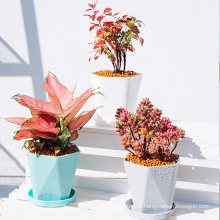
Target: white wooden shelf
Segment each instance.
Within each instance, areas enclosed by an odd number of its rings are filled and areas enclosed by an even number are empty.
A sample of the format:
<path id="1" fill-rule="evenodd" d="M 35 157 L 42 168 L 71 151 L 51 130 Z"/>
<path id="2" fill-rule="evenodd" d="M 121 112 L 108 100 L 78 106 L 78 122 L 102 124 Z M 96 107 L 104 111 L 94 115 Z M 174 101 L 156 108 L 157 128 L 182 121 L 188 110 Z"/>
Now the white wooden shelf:
<path id="1" fill-rule="evenodd" d="M 125 201 L 130 198 L 129 194 L 116 193 L 87 189 L 75 188 L 77 194 L 76 201 L 72 203 L 65 207 L 59 208 L 44 208 L 38 207 L 30 203 L 27 199 L 27 194 L 31 184 L 25 183 L 20 186 L 20 188 L 12 192 L 7 199 L 2 200 L 0 204 L 1 210 L 2 220 L 28 220 L 51 219 L 55 220 L 69 218 L 74 219 L 97 220 L 101 219 L 110 220 L 134 220 L 134 218 L 128 216 L 125 212 Z M 177 207 L 174 215 L 166 220 L 170 220 L 207 219 L 213 219 L 213 220 L 218 218 L 218 207 L 214 206 L 208 206 L 204 207 L 194 203 L 189 203 L 178 201 L 174 201 Z"/>

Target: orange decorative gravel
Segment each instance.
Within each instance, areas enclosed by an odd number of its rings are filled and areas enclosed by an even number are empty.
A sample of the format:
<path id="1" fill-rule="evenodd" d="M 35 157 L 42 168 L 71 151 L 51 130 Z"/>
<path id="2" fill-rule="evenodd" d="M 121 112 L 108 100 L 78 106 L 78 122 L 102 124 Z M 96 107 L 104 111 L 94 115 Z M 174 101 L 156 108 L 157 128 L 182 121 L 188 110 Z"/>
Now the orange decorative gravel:
<path id="1" fill-rule="evenodd" d="M 123 71 L 120 73 L 114 73 L 114 71 L 112 70 L 100 70 L 102 71 L 98 71 L 91 73 L 93 74 L 105 77 L 132 77 L 137 76 L 142 74 L 135 73 L 134 71 Z"/>
<path id="2" fill-rule="evenodd" d="M 138 157 L 131 153 L 129 153 L 126 158 L 126 160 L 134 163 L 137 164 L 149 167 L 155 166 L 159 166 L 175 164 L 177 162 L 178 158 L 178 156 L 173 154 L 171 155 L 170 155 L 169 159 L 165 162 L 158 159 L 145 159 L 147 160 Z"/>
<path id="3" fill-rule="evenodd" d="M 56 155 L 54 154 L 56 153 L 52 150 L 48 148 L 44 147 L 41 150 L 37 151 L 36 150 L 34 147 L 30 147 L 28 148 L 30 152 L 30 153 L 35 154 L 41 155 L 54 156 L 61 156 L 74 153 L 77 152 L 78 152 L 78 150 L 76 146 L 77 145 L 71 145 L 71 147 L 67 147 L 65 152 L 60 152 Z"/>

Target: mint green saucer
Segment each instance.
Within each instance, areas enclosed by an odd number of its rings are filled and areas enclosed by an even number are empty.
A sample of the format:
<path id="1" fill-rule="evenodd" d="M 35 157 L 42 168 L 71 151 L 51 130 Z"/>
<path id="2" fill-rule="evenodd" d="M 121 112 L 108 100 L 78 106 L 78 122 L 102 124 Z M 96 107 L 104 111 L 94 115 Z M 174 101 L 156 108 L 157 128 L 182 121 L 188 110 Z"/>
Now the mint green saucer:
<path id="1" fill-rule="evenodd" d="M 69 198 L 67 199 L 52 201 L 46 201 L 37 199 L 33 197 L 33 190 L 31 189 L 28 193 L 28 200 L 32 203 L 37 206 L 44 207 L 49 207 L 53 208 L 66 206 L 67 205 L 72 202 L 74 202 L 76 198 L 75 191 L 72 187 L 71 192 Z"/>

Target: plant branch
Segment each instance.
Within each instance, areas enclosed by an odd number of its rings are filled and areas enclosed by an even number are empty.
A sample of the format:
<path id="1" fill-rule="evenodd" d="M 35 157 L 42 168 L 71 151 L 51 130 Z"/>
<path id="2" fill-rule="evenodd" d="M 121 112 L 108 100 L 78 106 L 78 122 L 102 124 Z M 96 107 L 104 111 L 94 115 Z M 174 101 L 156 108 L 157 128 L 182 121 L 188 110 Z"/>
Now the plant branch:
<path id="1" fill-rule="evenodd" d="M 166 160 L 168 160 L 166 159 L 170 157 L 169 156 L 173 153 L 177 146 L 178 142 L 179 141 L 177 141 L 173 149 L 167 156 L 165 159 Z"/>

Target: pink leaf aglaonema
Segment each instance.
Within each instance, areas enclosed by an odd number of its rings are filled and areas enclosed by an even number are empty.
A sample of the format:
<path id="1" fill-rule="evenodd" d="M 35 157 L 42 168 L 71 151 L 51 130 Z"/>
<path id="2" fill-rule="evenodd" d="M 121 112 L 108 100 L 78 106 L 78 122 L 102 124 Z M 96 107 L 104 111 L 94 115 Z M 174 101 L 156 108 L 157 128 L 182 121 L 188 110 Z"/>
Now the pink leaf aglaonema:
<path id="1" fill-rule="evenodd" d="M 48 94 L 48 96 L 51 102 L 47 102 L 36 99 L 26 95 L 20 95 L 20 94 L 13 96 L 16 101 L 23 106 L 27 107 L 30 111 L 32 115 L 32 118 L 14 117 L 9 117 L 4 119 L 10 122 L 16 124 L 20 126 L 14 137 L 15 140 L 28 139 L 33 139 L 27 143 L 31 143 L 33 147 L 33 142 L 38 146 L 43 146 L 41 147 L 49 146 L 53 148 L 56 153 L 55 147 L 60 149 L 60 151 L 65 151 L 66 147 L 68 147 L 70 142 L 78 138 L 78 130 L 84 126 L 92 116 L 97 109 L 79 114 L 79 112 L 84 105 L 89 99 L 91 97 L 96 94 L 102 94 L 94 89 L 90 89 L 86 90 L 83 94 L 76 98 L 73 98 L 73 96 L 75 89 L 71 92 L 66 87 L 61 84 L 55 75 L 49 72 L 45 79 L 44 89 Z"/>

